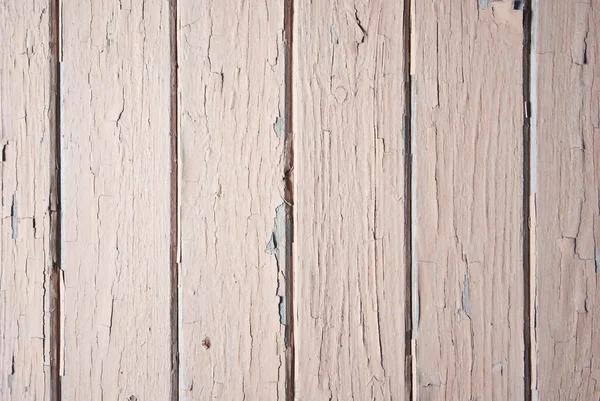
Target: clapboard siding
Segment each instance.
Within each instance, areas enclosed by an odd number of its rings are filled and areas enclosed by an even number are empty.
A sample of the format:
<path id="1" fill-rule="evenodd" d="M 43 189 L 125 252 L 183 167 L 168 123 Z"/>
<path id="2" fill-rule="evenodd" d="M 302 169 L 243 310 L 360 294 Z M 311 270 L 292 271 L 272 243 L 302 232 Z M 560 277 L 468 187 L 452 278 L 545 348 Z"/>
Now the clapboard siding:
<path id="1" fill-rule="evenodd" d="M 178 4 L 179 26 L 178 42 L 181 194 L 180 399 L 185 400 L 221 399 L 228 400 L 286 400 L 285 309 L 286 270 L 284 237 L 286 216 L 284 187 L 285 97 L 284 80 L 285 64 L 283 36 L 284 1 L 273 0 L 257 3 L 239 0 L 215 1 L 180 0 Z"/>
<path id="2" fill-rule="evenodd" d="M 405 203 L 403 119 L 405 108 L 403 2 L 375 1 L 365 4 L 348 0 L 337 2 L 296 1 L 294 5 L 293 74 L 294 192 L 294 281 L 296 386 L 295 397 L 302 400 L 401 399 L 405 397 L 405 250 L 404 223 Z"/>
<path id="3" fill-rule="evenodd" d="M 494 2 L 490 9 L 478 10 L 476 1 L 417 1 L 415 7 L 415 73 L 417 97 L 415 138 L 417 219 L 416 224 L 420 311 L 417 338 L 417 400 L 516 400 L 524 398 L 523 277 L 522 235 L 523 147 L 522 12 L 513 10 L 513 1 Z"/>
<path id="4" fill-rule="evenodd" d="M 534 72 L 537 83 L 537 194 L 536 245 L 538 281 L 537 306 L 537 334 L 538 338 L 537 381 L 540 400 L 598 400 L 600 396 L 600 301 L 598 297 L 600 264 L 600 186 L 600 3 L 596 1 L 573 3 L 551 0 L 538 3 L 536 56 L 537 68 Z"/>
<path id="5" fill-rule="evenodd" d="M 49 5 L 44 1 L 31 1 L 11 0 L 0 4 L 0 36 L 2 43 L 0 54 L 0 179 L 1 183 L 0 274 L 0 400 L 50 400 L 51 381 L 50 376 L 50 299 L 51 291 L 50 276 L 53 255 L 51 246 L 50 209 L 51 165 L 53 151 L 54 115 L 52 62 L 54 58 L 50 44 L 51 25 Z"/>
<path id="6" fill-rule="evenodd" d="M 63 1 L 61 16 L 61 95 L 63 258 L 64 287 L 61 294 L 63 306 L 62 400 L 168 400 L 170 395 L 170 214 L 170 65 L 169 4 L 166 0 L 118 1 Z"/>

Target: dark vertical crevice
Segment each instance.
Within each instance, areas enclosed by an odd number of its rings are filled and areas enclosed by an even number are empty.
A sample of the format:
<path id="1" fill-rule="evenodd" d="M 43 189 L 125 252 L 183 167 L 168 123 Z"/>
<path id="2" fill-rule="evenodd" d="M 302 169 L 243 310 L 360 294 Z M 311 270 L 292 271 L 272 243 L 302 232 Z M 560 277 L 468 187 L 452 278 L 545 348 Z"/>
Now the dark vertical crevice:
<path id="1" fill-rule="evenodd" d="M 524 338 L 524 400 L 528 401 L 532 399 L 532 346 L 530 326 L 532 317 L 530 307 L 532 298 L 531 287 L 532 274 L 531 251 L 531 221 L 532 213 L 531 209 L 532 183 L 532 164 L 531 115 L 532 111 L 531 92 L 532 67 L 531 63 L 532 39 L 532 0 L 528 0 L 524 2 L 523 17 L 523 52 L 522 56 L 523 70 L 523 103 L 524 107 L 523 128 L 523 201 L 522 207 L 523 211 L 523 274 L 524 322 L 523 332 Z"/>
<path id="2" fill-rule="evenodd" d="M 286 242 L 285 254 L 288 276 L 286 282 L 286 305 L 288 320 L 285 333 L 286 353 L 286 400 L 291 401 L 295 400 L 295 354 L 294 331 L 295 314 L 294 305 L 294 269 L 293 246 L 294 214 L 294 197 L 293 174 L 294 161 L 293 110 L 293 32 L 294 4 L 293 0 L 285 0 L 284 7 L 284 32 L 285 54 L 285 75 L 284 79 L 285 93 L 285 120 L 284 159 L 284 174 L 286 213 Z"/>
<path id="3" fill-rule="evenodd" d="M 50 244 L 52 255 L 52 265 L 49 273 L 50 293 L 49 305 L 50 309 L 49 319 L 50 329 L 49 335 L 50 379 L 50 401 L 58 401 L 62 400 L 61 387 L 61 357 L 60 353 L 61 335 L 61 277 L 62 247 L 61 176 L 61 81 L 61 39 L 60 0 L 52 0 L 50 7 L 51 12 L 50 19 L 50 34 L 53 57 L 50 63 L 52 86 L 50 105 L 50 109 L 52 125 L 52 133 L 50 143 L 50 202 L 49 206 L 50 220 Z"/>
<path id="4" fill-rule="evenodd" d="M 177 15 L 178 9 L 177 0 L 170 0 L 170 42 L 171 58 L 170 87 L 171 121 L 170 134 L 171 142 L 170 147 L 171 173 L 170 177 L 171 187 L 170 239 L 171 244 L 170 261 L 171 285 L 170 292 L 170 325 L 171 347 L 171 401 L 179 401 L 179 253 L 179 231 L 180 227 L 179 220 L 179 163 L 178 110 L 178 43 L 177 30 L 178 19 Z"/>
<path id="5" fill-rule="evenodd" d="M 413 384 L 414 375 L 413 368 L 415 364 L 413 350 L 416 339 L 416 324 L 413 310 L 415 306 L 413 300 L 415 290 L 413 281 L 415 278 L 413 272 L 414 267 L 413 262 L 413 190 L 413 132 L 413 97 L 412 54 L 412 0 L 404 0 L 404 16 L 403 20 L 404 34 L 404 77 L 405 89 L 404 140 L 405 167 L 404 176 L 404 190 L 405 208 L 404 212 L 405 222 L 405 287 L 406 300 L 405 305 L 405 370 L 406 374 L 405 383 L 407 394 L 406 400 L 412 400 L 415 395 Z"/>

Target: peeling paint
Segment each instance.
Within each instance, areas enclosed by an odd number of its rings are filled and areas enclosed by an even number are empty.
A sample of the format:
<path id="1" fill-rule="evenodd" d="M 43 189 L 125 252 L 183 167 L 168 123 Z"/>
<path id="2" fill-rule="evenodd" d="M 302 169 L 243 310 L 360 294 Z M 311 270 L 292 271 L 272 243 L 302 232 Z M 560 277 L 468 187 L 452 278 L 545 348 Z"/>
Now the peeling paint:
<path id="1" fill-rule="evenodd" d="M 278 138 L 283 139 L 285 136 L 285 118 L 280 116 L 279 115 L 276 119 L 275 123 L 273 125 L 273 129 L 275 133 Z"/>
<path id="2" fill-rule="evenodd" d="M 9 394 L 12 394 L 12 390 L 13 382 L 15 374 L 15 359 L 13 354 L 12 359 L 11 368 L 11 372 L 7 377 L 7 383 L 9 391 Z"/>
<path id="3" fill-rule="evenodd" d="M 595 253 L 595 271 L 596 273 L 600 273 L 600 248 L 596 248 Z"/>
<path id="4" fill-rule="evenodd" d="M 13 194 L 12 207 L 11 205 L 12 231 L 12 239 L 15 240 L 18 238 L 18 225 L 20 220 L 18 216 L 17 202 L 15 197 Z"/>
<path id="5" fill-rule="evenodd" d="M 471 310 L 470 287 L 470 279 L 468 269 L 465 275 L 463 287 L 462 298 L 462 308 L 465 314 L 470 318 L 471 316 Z"/>
<path id="6" fill-rule="evenodd" d="M 275 209 L 274 227 L 269 241 L 266 247 L 265 251 L 275 257 L 278 271 L 278 280 L 276 293 L 279 298 L 279 311 L 280 321 L 282 325 L 287 326 L 288 322 L 286 280 L 288 275 L 287 268 L 287 249 L 286 245 L 288 236 L 288 230 L 287 205 L 283 203 Z"/>
<path id="7" fill-rule="evenodd" d="M 478 0 L 478 9 L 481 10 L 486 10 L 492 7 L 492 0 Z"/>

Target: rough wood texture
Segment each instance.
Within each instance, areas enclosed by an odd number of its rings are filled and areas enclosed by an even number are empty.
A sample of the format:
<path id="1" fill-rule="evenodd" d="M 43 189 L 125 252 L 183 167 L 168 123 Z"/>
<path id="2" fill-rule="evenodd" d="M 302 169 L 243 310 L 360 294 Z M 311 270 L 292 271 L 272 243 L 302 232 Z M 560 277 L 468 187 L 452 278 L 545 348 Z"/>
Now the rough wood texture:
<path id="1" fill-rule="evenodd" d="M 61 80 L 63 199 L 63 316 L 64 368 L 62 380 L 63 400 L 167 400 L 170 395 L 170 210 L 170 72 L 169 5 L 166 0 L 108 2 L 87 0 L 62 2 L 62 71 Z"/>
<path id="2" fill-rule="evenodd" d="M 49 400 L 50 380 L 49 372 L 50 327 L 49 322 L 50 270 L 53 263 L 50 238 L 50 170 L 52 155 L 53 115 L 50 32 L 49 5 L 44 1 L 9 0 L 0 4 L 0 36 L 2 43 L 0 54 L 0 191 L 2 219 L 0 229 L 0 400 Z"/>
<path id="3" fill-rule="evenodd" d="M 257 3 L 240 0 L 216 1 L 179 0 L 179 54 L 181 203 L 180 388 L 182 400 L 218 399 L 229 400 L 285 400 L 285 368 L 284 336 L 286 317 L 284 294 L 286 274 L 284 243 L 286 216 L 284 197 L 284 86 L 283 1 L 271 0 Z"/>
<path id="4" fill-rule="evenodd" d="M 420 314 L 417 339 L 417 394 L 419 400 L 516 400 L 524 398 L 523 282 L 522 245 L 523 159 L 522 12 L 513 10 L 513 1 L 494 2 L 489 10 L 479 12 L 475 1 L 416 1 L 414 30 L 416 35 L 415 63 L 417 94 L 416 160 L 417 182 L 417 252 L 419 275 Z"/>
<path id="5" fill-rule="evenodd" d="M 599 285 L 600 259 L 600 213 L 599 209 L 600 141 L 600 2 L 594 1 L 572 3 L 553 0 L 540 2 L 539 9 L 537 47 L 537 99 L 538 105 L 537 124 L 538 142 L 537 234 L 538 308 L 538 387 L 540 400 L 598 400 L 600 396 L 600 313 Z"/>
<path id="6" fill-rule="evenodd" d="M 374 1 L 367 4 L 347 0 L 338 2 L 316 1 L 296 1 L 294 6 L 293 105 L 295 207 L 294 258 L 294 283 L 296 383 L 296 400 L 378 400 L 401 399 L 405 392 L 405 311 L 404 164 L 403 145 L 404 79 L 403 4 L 399 1 Z"/>

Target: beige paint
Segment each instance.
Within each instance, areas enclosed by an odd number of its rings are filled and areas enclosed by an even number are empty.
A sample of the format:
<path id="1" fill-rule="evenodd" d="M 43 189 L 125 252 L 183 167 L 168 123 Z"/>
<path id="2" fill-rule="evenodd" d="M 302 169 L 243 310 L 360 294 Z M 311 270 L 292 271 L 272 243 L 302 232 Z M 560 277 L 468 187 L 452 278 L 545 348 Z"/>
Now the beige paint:
<path id="1" fill-rule="evenodd" d="M 600 262 L 600 213 L 599 209 L 600 141 L 600 4 L 596 1 L 569 4 L 553 0 L 539 3 L 537 47 L 537 107 L 538 165 L 536 245 L 538 280 L 537 313 L 538 357 L 538 382 L 539 400 L 597 400 L 600 396 L 600 302 L 598 298 Z"/>
<path id="2" fill-rule="evenodd" d="M 375 400 L 402 399 L 405 395 L 405 285 L 406 271 L 404 248 L 404 160 L 403 121 L 404 105 L 403 8 L 401 2 L 375 1 L 367 5 L 349 0 L 339 2 L 295 1 L 293 70 L 294 194 L 294 280 L 296 384 L 295 393 L 298 400 Z"/>
<path id="3" fill-rule="evenodd" d="M 317 1 L 169 0 L 8 0 L 0 3 L 0 200 L 0 400 L 63 401 L 222 400 L 530 400 L 559 400 L 598 401 L 600 372 L 596 292 L 600 263 L 599 158 L 600 97 L 598 67 L 600 24 L 597 2 L 533 1 L 532 49 L 524 45 L 523 14 L 508 0 Z"/>
<path id="4" fill-rule="evenodd" d="M 280 306 L 286 285 L 285 250 L 281 233 L 285 225 L 284 162 L 285 113 L 283 19 L 283 1 L 269 0 L 256 4 L 243 0 L 213 1 L 180 0 L 178 4 L 179 26 L 179 87 L 181 203 L 180 326 L 180 400 L 220 399 L 225 400 L 284 400 L 286 392 L 285 327 L 280 320 Z"/>
<path id="5" fill-rule="evenodd" d="M 478 11 L 476 2 L 457 1 L 419 1 L 416 6 L 416 36 L 415 63 L 417 94 L 416 136 L 417 204 L 417 244 L 420 310 L 417 339 L 416 391 L 420 400 L 518 400 L 524 397 L 524 331 L 522 221 L 523 159 L 522 12 L 512 10 L 512 1 L 494 2 L 490 9 Z"/>
<path id="6" fill-rule="evenodd" d="M 166 0 L 138 1 L 90 1 L 62 1 L 61 127 L 62 141 L 63 284 L 62 363 L 62 400 L 167 400 L 170 394 L 170 236 L 170 70 L 169 5 Z"/>
<path id="7" fill-rule="evenodd" d="M 52 63 L 53 57 L 50 42 L 50 12 L 44 1 L 30 1 L 10 0 L 0 4 L 0 37 L 2 43 L 0 53 L 0 175 L 1 187 L 0 266 L 0 400 L 49 400 L 50 389 L 50 273 L 53 255 L 50 243 L 50 172 L 53 138 Z"/>

